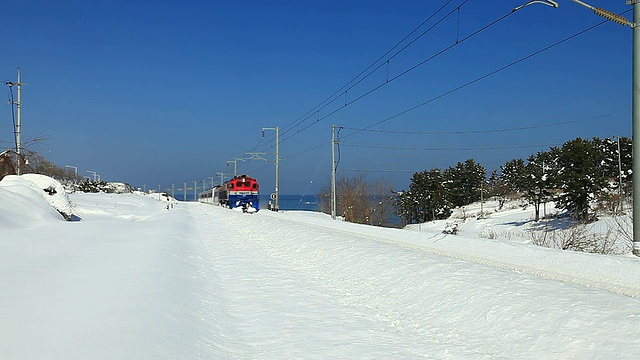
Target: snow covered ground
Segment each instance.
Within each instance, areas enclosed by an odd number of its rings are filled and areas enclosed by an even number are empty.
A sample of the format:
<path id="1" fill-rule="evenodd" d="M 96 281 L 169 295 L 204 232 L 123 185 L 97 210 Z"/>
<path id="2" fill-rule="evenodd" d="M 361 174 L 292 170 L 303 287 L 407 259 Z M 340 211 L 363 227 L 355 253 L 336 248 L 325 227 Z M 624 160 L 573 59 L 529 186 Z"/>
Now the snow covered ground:
<path id="1" fill-rule="evenodd" d="M 431 223 L 406 229 L 386 229 L 333 221 L 322 213 L 292 212 L 245 214 L 209 205 L 167 201 L 159 196 L 95 194 L 69 194 L 76 221 L 66 221 L 27 180 L 13 177 L 0 182 L 0 347 L 3 359 L 401 359 L 637 359 L 640 352 L 640 260 L 630 255 L 597 255 L 540 248 L 515 238 L 516 227 L 532 215 L 527 211 L 512 211 L 507 218 L 492 216 L 490 221 L 499 234 L 513 234 L 491 238 L 477 237 L 487 225 L 468 221 L 459 236 L 445 235 Z"/>

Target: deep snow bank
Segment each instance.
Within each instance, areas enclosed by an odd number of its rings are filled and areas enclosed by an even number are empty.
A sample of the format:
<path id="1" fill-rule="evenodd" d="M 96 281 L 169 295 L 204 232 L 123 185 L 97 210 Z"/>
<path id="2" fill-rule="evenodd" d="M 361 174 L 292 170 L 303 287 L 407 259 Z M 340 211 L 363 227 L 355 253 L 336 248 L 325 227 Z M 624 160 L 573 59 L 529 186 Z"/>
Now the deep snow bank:
<path id="1" fill-rule="evenodd" d="M 19 176 L 11 175 L 7 176 L 0 181 L 0 225 L 16 227 L 28 227 L 44 221 L 60 220 L 64 218 L 69 219 L 73 214 L 72 206 L 62 185 L 57 181 L 47 176 L 34 174 L 26 174 Z"/>

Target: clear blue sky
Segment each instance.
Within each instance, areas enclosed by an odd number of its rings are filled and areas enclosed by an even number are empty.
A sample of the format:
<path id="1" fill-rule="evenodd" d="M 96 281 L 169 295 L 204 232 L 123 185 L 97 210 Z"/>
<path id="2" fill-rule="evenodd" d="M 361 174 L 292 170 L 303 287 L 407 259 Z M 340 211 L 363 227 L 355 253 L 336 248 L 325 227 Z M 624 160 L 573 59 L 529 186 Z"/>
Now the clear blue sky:
<path id="1" fill-rule="evenodd" d="M 343 126 L 339 175 L 353 175 L 355 170 L 368 170 L 368 179 L 391 181 L 397 190 L 407 187 L 412 173 L 437 167 L 443 169 L 472 157 L 490 171 L 512 159 L 524 157 L 577 137 L 631 136 L 631 28 L 607 23 L 487 77 L 483 77 L 603 21 L 592 12 L 568 0 L 559 0 L 559 9 L 534 4 L 512 14 L 476 34 L 472 34 L 511 12 L 521 1 L 326 1 L 309 3 L 301 1 L 22 1 L 4 3 L 0 75 L 15 82 L 17 66 L 22 69 L 22 121 L 24 142 L 44 134 L 48 140 L 30 147 L 61 167 L 75 165 L 83 176 L 94 170 L 106 181 L 123 181 L 139 187 L 164 189 L 213 177 L 217 172 L 234 173 L 227 160 L 249 157 L 244 152 L 267 152 L 263 157 L 273 161 L 274 131 L 261 138 L 262 127 L 281 127 L 281 194 L 314 194 L 330 180 L 331 125 Z M 274 165 L 263 160 L 238 161 L 238 172 L 258 177 L 264 193 L 274 190 Z M 344 86 L 447 3 L 445 8 L 374 66 L 383 66 L 345 92 Z M 12 147 L 11 108 L 5 101 L 0 116 L 0 146 Z M 622 1 L 591 0 L 591 4 L 618 13 L 632 9 Z M 414 39 L 418 39 L 396 56 L 392 56 Z M 328 98 L 333 100 L 315 108 Z"/>

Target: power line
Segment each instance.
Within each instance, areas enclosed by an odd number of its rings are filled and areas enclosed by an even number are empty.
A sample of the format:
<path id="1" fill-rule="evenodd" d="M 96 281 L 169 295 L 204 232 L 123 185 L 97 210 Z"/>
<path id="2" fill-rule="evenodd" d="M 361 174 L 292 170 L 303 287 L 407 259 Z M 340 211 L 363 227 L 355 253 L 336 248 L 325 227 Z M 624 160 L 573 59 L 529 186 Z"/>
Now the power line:
<path id="1" fill-rule="evenodd" d="M 370 169 L 341 169 L 341 171 L 352 172 L 366 172 L 387 173 L 414 173 L 418 171 L 414 170 L 398 170 Z"/>
<path id="2" fill-rule="evenodd" d="M 434 131 L 428 132 L 406 131 L 385 130 L 365 128 L 358 128 L 342 127 L 347 130 L 353 130 L 359 132 L 371 132 L 392 134 L 411 135 L 464 135 L 473 134 L 494 133 L 518 131 L 552 127 L 589 121 L 598 120 L 619 115 L 618 113 L 612 113 L 584 119 L 568 121 L 520 127 L 499 129 L 478 130 L 460 131 Z"/>
<path id="3" fill-rule="evenodd" d="M 608 21 L 603 21 L 580 31 L 572 35 L 543 48 L 486 74 L 453 89 L 447 91 L 430 99 L 372 124 L 362 129 L 358 129 L 352 133 L 343 135 L 343 139 L 367 130 L 403 115 L 426 105 L 467 87 L 516 65 L 535 56 L 552 49 L 585 33 L 586 33 L 606 23 Z M 330 142 L 325 142 L 321 144 L 305 150 L 300 151 L 287 157 L 288 158 L 300 155 L 330 144 Z M 608 115 L 601 115 L 602 118 L 615 115 L 613 113 Z M 623 14 L 631 10 L 627 10 L 621 14 Z M 588 118 L 583 121 L 589 120 Z"/>
<path id="4" fill-rule="evenodd" d="M 387 79 L 385 83 L 379 85 L 362 95 L 331 112 L 327 116 L 320 117 L 319 111 L 323 109 L 340 98 L 356 85 L 371 75 L 387 62 L 399 54 L 415 42 L 419 38 L 423 36 L 434 28 L 443 21 L 458 11 L 463 6 L 470 0 L 464 0 L 461 4 L 438 20 L 433 26 L 423 32 L 419 36 L 397 52 L 373 70 L 359 80 L 361 76 L 413 34 L 420 28 L 444 9 L 451 1 L 447 2 L 411 32 L 384 54 L 375 61 L 359 74 L 321 103 L 299 118 L 283 127 L 282 138 L 283 142 L 304 131 L 315 124 L 325 119 L 355 102 L 372 93 L 382 87 L 438 56 L 462 42 L 456 38 L 456 43 L 426 60 L 421 61 L 418 65 L 414 65 L 411 69 L 405 71 L 391 79 Z M 316 121 L 300 129 L 299 126 L 316 114 L 317 116 Z M 463 39 L 463 41 L 477 34 L 499 21 L 494 21 L 489 26 L 485 26 L 471 35 Z M 284 136 L 290 132 L 294 125 L 298 130 L 289 136 Z M 509 13 L 501 18 L 505 18 L 512 13 Z M 357 80 L 358 81 L 350 87 L 348 86 Z"/>
<path id="5" fill-rule="evenodd" d="M 535 56 L 552 49 L 573 39 L 605 24 L 608 21 L 602 21 L 541 49 L 499 68 L 430 99 L 393 115 L 354 132 L 343 136 L 348 137 L 367 130 L 417 109 L 465 88 L 510 68 Z M 299 130 L 295 134 L 282 138 L 281 142 L 285 141 L 343 109 L 347 106 L 387 84 L 385 83 L 376 87 L 358 98 L 353 100 L 330 113 L 322 117 L 318 116 L 317 120 Z M 424 64 L 435 57 L 449 50 L 462 42 L 456 42 L 456 44 L 450 46 L 415 65 L 392 79 L 395 79 Z M 512 12 L 495 20 L 464 38 L 463 42 L 503 20 L 513 13 Z M 306 149 L 285 157 L 290 158 L 312 151 L 327 145 L 331 142 L 325 142 L 316 146 Z M 557 126 L 570 123 L 570 122 L 533 126 L 530 128 L 550 126 Z M 297 122 L 302 118 L 300 118 L 286 126 L 294 125 L 299 126 L 302 122 Z M 513 128 L 498 131 L 515 131 L 521 129 Z M 615 115 L 613 113 L 608 115 L 602 115 L 601 118 Z M 360 76 L 360 75 L 350 81 L 346 86 Z M 624 14 L 632 10 L 628 10 L 621 13 Z M 333 94 L 340 94 L 340 90 Z M 573 122 L 584 121 L 582 120 L 577 120 Z M 375 61 L 369 68 L 376 63 Z M 271 147 L 266 149 L 273 148 L 273 144 Z"/>
<path id="6" fill-rule="evenodd" d="M 294 125 L 298 125 L 306 120 L 315 113 L 322 109 L 332 102 L 336 100 L 338 95 L 342 95 L 344 90 L 349 87 L 347 91 L 353 87 L 348 86 L 352 83 L 362 77 L 358 83 L 365 79 L 387 62 L 399 54 L 431 30 L 434 26 L 431 27 L 422 33 L 417 37 L 372 71 L 363 77 L 362 76 L 390 53 L 404 42 L 445 8 L 453 1 L 449 0 L 448 1 L 427 18 L 382 55 L 379 57 L 366 68 L 319 104 L 292 122 L 283 127 L 283 135 L 287 133 L 289 128 Z M 465 4 L 469 0 L 465 0 L 458 8 Z M 446 15 L 443 19 L 448 17 L 450 15 Z M 436 23 L 440 23 L 442 19 L 441 20 Z"/>
<path id="7" fill-rule="evenodd" d="M 393 146 L 378 144 L 354 144 L 344 143 L 341 145 L 349 147 L 370 148 L 393 150 L 425 151 L 468 151 L 491 150 L 521 149 L 526 148 L 533 148 L 557 146 L 562 144 L 545 144 L 525 145 L 503 146 L 485 146 L 487 145 L 472 147 L 434 147 L 426 148 L 407 146 Z"/>
<path id="8" fill-rule="evenodd" d="M 343 109 L 369 95 L 397 79 L 405 75 L 432 60 L 447 52 L 457 46 L 495 25 L 513 14 L 515 12 L 509 12 L 475 31 L 469 35 L 461 39 L 456 39 L 456 42 L 448 46 L 429 57 L 412 66 L 394 77 L 386 80 L 386 81 L 374 87 L 350 101 L 345 101 L 344 105 L 340 106 L 323 117 L 318 116 L 317 120 L 300 129 L 294 134 L 287 137 L 284 137 L 282 141 L 285 141 L 292 137 L 316 124 L 322 120 L 332 116 Z M 308 117 L 298 123 L 299 125 L 310 117 Z M 451 12 L 445 16 L 449 16 L 455 12 Z M 447 93 L 441 96 L 449 95 Z M 336 101 L 335 99 L 330 102 Z"/>
<path id="9" fill-rule="evenodd" d="M 512 67 L 539 54 L 549 50 L 577 37 L 602 25 L 609 21 L 605 20 L 559 41 L 541 49 L 488 73 L 450 90 L 445 92 L 419 104 L 377 122 L 365 128 L 361 131 L 371 128 L 410 112 L 451 94 L 463 89 Z M 357 131 L 353 133 L 343 136 L 346 137 L 354 135 L 360 131 Z"/>

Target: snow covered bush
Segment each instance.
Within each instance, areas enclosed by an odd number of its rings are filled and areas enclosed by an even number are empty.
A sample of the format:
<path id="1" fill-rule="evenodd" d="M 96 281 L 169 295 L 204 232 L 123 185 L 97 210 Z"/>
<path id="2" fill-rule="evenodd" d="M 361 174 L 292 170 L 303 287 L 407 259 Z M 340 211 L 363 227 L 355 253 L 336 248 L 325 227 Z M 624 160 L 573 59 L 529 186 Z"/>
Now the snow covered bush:
<path id="1" fill-rule="evenodd" d="M 447 222 L 443 231 L 444 234 L 448 234 L 457 235 L 459 231 L 459 224 L 456 222 Z"/>
<path id="2" fill-rule="evenodd" d="M 491 239 L 495 239 L 497 238 L 497 234 L 496 233 L 493 229 L 491 225 L 486 225 L 480 234 L 481 239 L 482 238 Z"/>
<path id="3" fill-rule="evenodd" d="M 596 232 L 586 224 L 579 224 L 563 229 L 558 229 L 550 231 L 535 231 L 531 232 L 532 243 L 539 246 L 557 249 L 602 254 L 622 254 L 625 250 L 616 245 L 616 239 L 612 231 L 608 230 L 602 233 Z"/>

